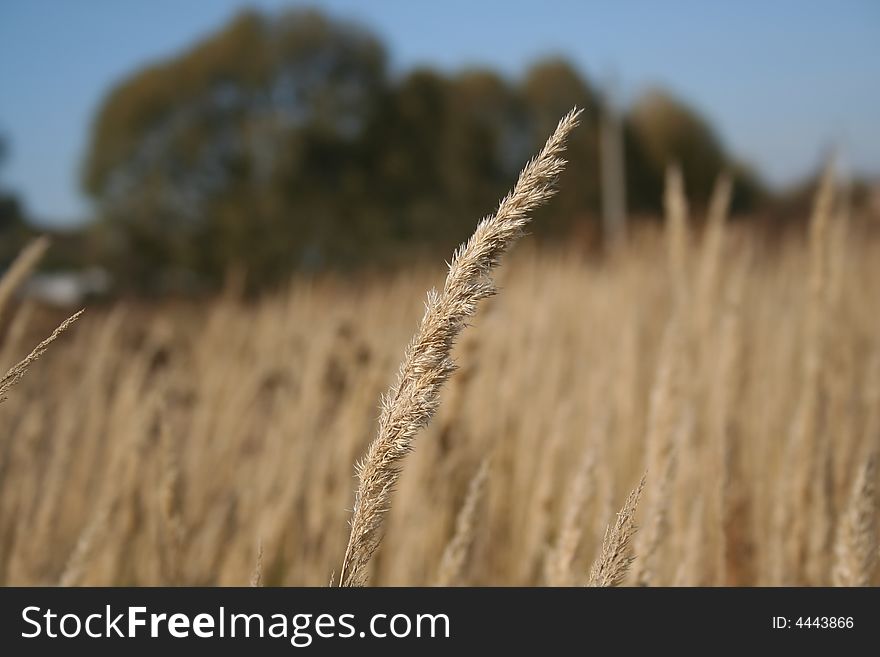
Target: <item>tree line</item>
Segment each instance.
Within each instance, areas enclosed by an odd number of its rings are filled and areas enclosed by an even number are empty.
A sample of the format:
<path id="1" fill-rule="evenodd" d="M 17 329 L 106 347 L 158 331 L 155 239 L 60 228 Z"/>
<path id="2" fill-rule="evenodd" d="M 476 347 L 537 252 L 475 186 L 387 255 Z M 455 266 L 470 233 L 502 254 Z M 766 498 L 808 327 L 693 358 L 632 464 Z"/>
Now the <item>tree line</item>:
<path id="1" fill-rule="evenodd" d="M 470 233 L 477 218 L 489 213 L 564 113 L 576 104 L 587 111 L 568 151 L 570 162 L 558 197 L 533 226 L 538 239 L 550 240 L 579 232 L 596 233 L 600 223 L 600 118 L 607 99 L 579 72 L 562 58 L 539 61 L 515 81 L 487 69 L 448 74 L 424 68 L 397 75 L 390 72 L 385 44 L 367 28 L 308 9 L 273 14 L 247 11 L 181 54 L 135 72 L 109 91 L 94 119 L 81 184 L 94 203 L 96 219 L 87 231 L 90 249 L 114 275 L 118 285 L 143 292 L 216 287 L 230 269 L 244 269 L 250 284 L 259 287 L 279 282 L 296 270 L 394 265 L 428 252 L 447 251 Z M 664 169 L 673 160 L 682 168 L 693 203 L 705 203 L 717 174 L 726 168 L 736 175 L 736 207 L 748 211 L 766 196 L 757 177 L 732 160 L 705 119 L 682 102 L 656 89 L 641 96 L 621 117 L 627 205 L 632 214 L 656 215 L 661 207 Z"/>

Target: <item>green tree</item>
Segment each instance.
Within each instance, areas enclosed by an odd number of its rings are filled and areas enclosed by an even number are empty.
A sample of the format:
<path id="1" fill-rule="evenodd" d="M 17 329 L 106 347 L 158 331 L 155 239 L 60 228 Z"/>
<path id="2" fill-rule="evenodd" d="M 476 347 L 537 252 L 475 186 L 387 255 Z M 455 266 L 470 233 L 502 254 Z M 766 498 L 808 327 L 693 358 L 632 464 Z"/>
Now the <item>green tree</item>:
<path id="1" fill-rule="evenodd" d="M 355 25 L 330 20 L 313 11 L 295 11 L 271 18 L 247 11 L 219 32 L 180 56 L 142 70 L 113 90 L 105 100 L 95 121 L 83 175 L 84 188 L 97 200 L 103 220 L 104 241 L 116 252 L 115 268 L 142 288 L 163 283 L 153 275 L 160 264 L 166 273 L 183 281 L 194 274 L 216 281 L 230 264 L 242 264 L 259 278 L 276 277 L 305 258 L 322 258 L 322 245 L 336 228 L 323 195 L 338 192 L 351 164 L 338 153 L 357 138 L 370 118 L 385 81 L 385 52 L 377 39 Z"/>
<path id="2" fill-rule="evenodd" d="M 640 97 L 631 109 L 629 116 L 630 126 L 635 135 L 641 162 L 647 171 L 640 193 L 648 197 L 636 200 L 654 205 L 662 195 L 665 168 L 675 162 L 681 167 L 686 183 L 689 196 L 702 202 L 708 198 L 717 175 L 725 167 L 726 161 L 720 141 L 705 121 L 693 110 L 680 101 L 661 91 L 653 90 Z"/>
<path id="3" fill-rule="evenodd" d="M 566 233 L 573 227 L 590 230 L 595 228 L 599 204 L 599 96 L 584 78 L 567 61 L 557 58 L 540 61 L 529 69 L 520 87 L 528 120 L 527 134 L 531 135 L 527 150 L 533 152 L 540 147 L 545 135 L 550 134 L 561 116 L 574 106 L 584 109 L 579 129 L 573 134 L 565 154 L 569 162 L 561 179 L 559 192 L 553 202 L 541 211 L 542 217 L 536 223 L 544 234 L 559 236 Z"/>
<path id="4" fill-rule="evenodd" d="M 708 123 L 694 110 L 681 101 L 662 91 L 652 90 L 642 95 L 632 107 L 627 120 L 625 140 L 627 155 L 630 202 L 636 209 L 660 210 L 666 166 L 676 162 L 682 169 L 689 199 L 698 206 L 707 203 L 716 179 L 721 171 L 728 170 L 734 175 L 735 190 L 734 209 L 749 209 L 759 202 L 765 193 L 755 174 L 727 155 L 720 140 Z"/>
<path id="5" fill-rule="evenodd" d="M 18 199 L 10 192 L 4 190 L 0 183 L 0 268 L 4 267 L 12 261 L 33 233 L 25 220 L 24 214 Z M 8 141 L 0 135 L 0 172 L 5 164 L 9 154 Z"/>

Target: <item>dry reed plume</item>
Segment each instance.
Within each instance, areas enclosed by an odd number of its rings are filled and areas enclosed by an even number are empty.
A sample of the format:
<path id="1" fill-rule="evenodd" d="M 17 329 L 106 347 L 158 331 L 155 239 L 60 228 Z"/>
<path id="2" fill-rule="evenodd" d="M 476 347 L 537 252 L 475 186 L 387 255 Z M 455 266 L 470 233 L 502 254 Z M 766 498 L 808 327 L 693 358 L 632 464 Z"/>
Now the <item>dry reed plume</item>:
<path id="1" fill-rule="evenodd" d="M 81 310 L 76 313 L 65 320 L 53 331 L 51 335 L 39 344 L 22 360 L 10 368 L 0 381 L 0 402 L 6 401 L 6 393 L 22 379 L 30 366 L 44 354 L 50 345 L 80 317 L 84 311 Z"/>
<path id="2" fill-rule="evenodd" d="M 464 502 L 455 522 L 455 533 L 443 553 L 436 582 L 436 586 L 452 586 L 460 583 L 470 548 L 473 542 L 477 522 L 476 515 L 483 496 L 489 474 L 489 459 L 484 459 L 470 483 Z"/>
<path id="3" fill-rule="evenodd" d="M 636 532 L 635 515 L 640 497 L 647 478 L 644 474 L 638 485 L 628 496 L 613 525 L 609 525 L 604 538 L 601 553 L 590 569 L 589 586 L 596 587 L 606 587 L 613 586 L 623 581 L 635 557 L 630 554 L 630 542 Z"/>
<path id="4" fill-rule="evenodd" d="M 591 490 L 594 486 L 595 456 L 593 449 L 588 449 L 579 465 L 566 502 L 556 545 L 549 555 L 547 565 L 547 583 L 551 586 L 571 586 L 575 584 L 575 576 L 573 567 L 578 547 L 581 541 L 583 530 L 583 522 L 582 515 Z"/>
<path id="5" fill-rule="evenodd" d="M 252 572 L 250 583 L 251 587 L 261 587 L 263 584 L 263 545 L 261 540 L 258 544 L 257 555 L 256 561 L 253 573 Z"/>
<path id="6" fill-rule="evenodd" d="M 836 561 L 833 573 L 833 581 L 836 586 L 871 586 L 878 555 L 876 480 L 877 476 L 876 455 L 871 455 L 860 470 L 855 482 L 847 513 L 841 526 L 835 552 Z"/>
<path id="7" fill-rule="evenodd" d="M 567 137 L 577 124 L 580 111 L 575 109 L 563 117 L 539 154 L 524 167 L 513 190 L 501 201 L 495 214 L 481 220 L 472 236 L 455 253 L 442 291 L 431 290 L 428 295 L 425 312 L 418 330 L 407 348 L 395 383 L 382 400 L 377 436 L 357 468 L 359 481 L 351 519 L 351 532 L 339 576 L 340 586 L 365 585 L 368 579 L 368 565 L 380 542 L 382 521 L 389 507 L 391 493 L 399 478 L 401 461 L 411 450 L 414 436 L 430 422 L 438 406 L 440 389 L 455 369 L 451 354 L 454 342 L 470 317 L 476 313 L 478 302 L 495 294 L 495 287 L 489 275 L 502 256 L 523 232 L 532 212 L 553 196 L 557 179 L 566 164 L 562 157 Z"/>

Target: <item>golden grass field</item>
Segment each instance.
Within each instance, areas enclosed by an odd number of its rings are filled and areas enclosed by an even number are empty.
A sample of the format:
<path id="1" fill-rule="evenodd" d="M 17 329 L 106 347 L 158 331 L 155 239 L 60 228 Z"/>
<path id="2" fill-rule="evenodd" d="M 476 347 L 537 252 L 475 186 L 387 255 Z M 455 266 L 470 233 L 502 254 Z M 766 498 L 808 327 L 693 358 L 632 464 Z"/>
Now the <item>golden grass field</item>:
<path id="1" fill-rule="evenodd" d="M 602 256 L 570 249 L 537 249 L 526 239 L 497 272 L 499 294 L 483 302 L 453 350 L 458 368 L 441 392 L 439 409 L 404 461 L 377 552 L 367 564 L 370 585 L 572 585 L 620 583 L 642 585 L 878 585 L 875 456 L 880 443 L 880 235 L 876 219 L 848 209 L 827 178 L 807 228 L 771 245 L 748 227 L 724 223 L 723 184 L 709 219 L 688 212 L 672 176 L 664 228 L 637 230 L 620 250 Z M 386 277 L 294 279 L 288 288 L 254 301 L 242 301 L 234 286 L 210 303 L 145 304 L 126 302 L 90 309 L 57 340 L 0 403 L 0 582 L 6 585 L 248 585 L 325 585 L 340 574 L 357 482 L 354 467 L 376 435 L 380 395 L 388 389 L 423 310 L 425 291 L 445 277 L 442 262 Z M 34 327 L 37 308 L 26 302 L 0 309 L 2 368 L 18 363 L 47 333 Z M 641 498 L 624 502 L 645 474 Z"/>

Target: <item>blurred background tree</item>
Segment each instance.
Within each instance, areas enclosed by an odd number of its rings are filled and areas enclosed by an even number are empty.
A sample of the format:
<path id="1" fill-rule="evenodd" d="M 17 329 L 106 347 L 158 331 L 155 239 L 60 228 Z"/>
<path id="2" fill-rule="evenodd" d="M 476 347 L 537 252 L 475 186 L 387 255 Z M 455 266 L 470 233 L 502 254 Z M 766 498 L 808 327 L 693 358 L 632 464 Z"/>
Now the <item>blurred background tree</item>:
<path id="1" fill-rule="evenodd" d="M 316 12 L 294 12 L 271 20 L 248 11 L 182 56 L 140 71 L 111 92 L 97 116 L 84 173 L 84 188 L 98 201 L 102 221 L 98 227 L 108 248 L 119 256 L 112 268 L 140 288 L 185 287 L 201 280 L 217 280 L 230 265 L 244 266 L 256 280 L 273 281 L 293 267 L 326 260 L 325 248 L 344 226 L 345 218 L 337 212 L 364 187 L 363 166 L 357 153 L 357 144 L 381 97 L 385 78 L 385 54 L 380 42 L 356 26 L 327 20 Z M 154 276 L 158 264 L 164 276 Z"/>
<path id="2" fill-rule="evenodd" d="M 0 176 L 0 272 L 12 261 L 33 233 L 33 230 L 25 219 L 22 207 L 15 196 L 4 188 L 2 174 Z M 10 151 L 9 141 L 0 134 L 0 175 L 2 172 Z"/>
<path id="3" fill-rule="evenodd" d="M 422 68 L 397 77 L 388 74 L 386 50 L 379 38 L 361 26 L 310 10 L 296 10 L 274 15 L 245 12 L 188 51 L 135 73 L 109 92 L 95 119 L 82 178 L 84 188 L 95 201 L 100 219 L 91 227 L 93 243 L 120 286 L 143 292 L 192 291 L 217 287 L 229 269 L 244 269 L 253 289 L 280 282 L 293 271 L 397 264 L 427 252 L 447 251 L 470 233 L 477 218 L 488 213 L 563 114 L 575 104 L 586 109 L 583 125 L 570 144 L 570 161 L 559 196 L 534 225 L 535 233 L 552 240 L 576 231 L 594 234 L 599 224 L 599 93 L 567 62 L 556 58 L 537 63 L 517 82 L 483 69 L 449 75 Z M 693 109 L 657 91 L 640 98 L 624 121 L 628 203 L 635 209 L 655 213 L 661 209 L 663 170 L 668 162 L 679 161 L 696 203 L 704 202 L 718 173 L 726 167 L 737 171 L 737 204 L 742 210 L 761 199 L 757 179 L 731 161 L 709 126 Z"/>
<path id="4" fill-rule="evenodd" d="M 705 205 L 708 201 L 718 173 L 728 169 L 734 176 L 735 196 L 732 200 L 735 209 L 752 209 L 765 193 L 757 177 L 744 166 L 734 162 L 726 155 L 719 139 L 708 123 L 692 108 L 662 90 L 653 89 L 644 93 L 636 100 L 629 113 L 627 127 L 630 133 L 629 154 L 630 201 L 635 208 L 651 211 L 656 209 L 663 192 L 665 171 L 668 164 L 674 162 L 681 167 L 686 184 L 689 201 L 698 205 Z"/>

